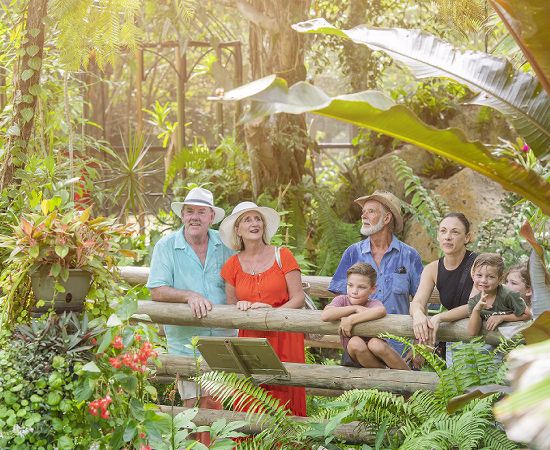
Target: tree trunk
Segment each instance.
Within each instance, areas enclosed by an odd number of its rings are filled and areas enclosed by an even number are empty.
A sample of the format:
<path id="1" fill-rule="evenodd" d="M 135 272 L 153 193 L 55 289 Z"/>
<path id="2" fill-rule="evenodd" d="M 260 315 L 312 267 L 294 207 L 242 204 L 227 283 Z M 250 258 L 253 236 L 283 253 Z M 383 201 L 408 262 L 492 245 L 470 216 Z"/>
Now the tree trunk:
<path id="1" fill-rule="evenodd" d="M 21 47 L 22 52 L 19 59 L 15 76 L 14 105 L 14 114 L 12 123 L 8 130 L 8 145 L 0 173 L 0 191 L 12 182 L 16 168 L 24 166 L 28 152 L 28 146 L 32 133 L 42 64 L 44 41 L 44 19 L 47 13 L 47 0 L 29 0 L 25 30 L 25 40 Z"/>
<path id="2" fill-rule="evenodd" d="M 275 2 L 271 0 L 253 0 L 250 4 L 237 0 L 236 5 L 250 21 L 250 62 L 252 79 L 258 79 L 274 73 L 286 80 L 289 86 L 299 81 L 305 80 L 306 72 L 304 61 L 304 36 L 290 29 L 292 24 L 306 19 L 309 6 L 309 0 L 282 0 Z M 251 165 L 253 194 L 257 196 L 265 191 L 277 192 L 277 186 L 300 182 L 303 174 L 309 142 L 304 115 L 294 115 L 280 114 L 273 118 L 265 118 L 245 125 L 245 139 Z"/>

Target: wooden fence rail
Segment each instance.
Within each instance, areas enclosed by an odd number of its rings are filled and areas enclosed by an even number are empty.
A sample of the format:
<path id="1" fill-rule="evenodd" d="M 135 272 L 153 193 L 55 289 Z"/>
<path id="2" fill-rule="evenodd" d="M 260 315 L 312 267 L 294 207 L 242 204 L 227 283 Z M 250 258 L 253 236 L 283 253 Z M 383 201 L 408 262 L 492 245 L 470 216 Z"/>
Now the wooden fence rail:
<path id="1" fill-rule="evenodd" d="M 314 297 L 323 298 L 332 298 L 336 295 L 329 291 L 328 288 L 332 277 L 322 276 L 302 275 L 302 280 L 310 285 L 309 294 Z M 120 266 L 119 268 L 122 278 L 132 285 L 141 284 L 146 284 L 149 273 L 149 267 Z M 440 301 L 438 292 L 435 288 L 430 299 L 430 303 L 438 304 Z"/>
<path id="2" fill-rule="evenodd" d="M 243 427 L 238 430 L 246 434 L 258 434 L 266 427 L 274 426 L 269 421 L 264 423 L 263 425 L 259 424 L 257 416 L 253 414 L 247 417 L 247 413 L 222 410 L 213 410 L 204 408 L 200 408 L 197 414 L 192 421 L 198 426 L 206 426 L 210 425 L 217 420 L 224 418 L 227 422 L 242 421 L 250 420 L 249 425 Z M 350 423 L 337 426 L 333 432 L 334 436 L 350 444 L 374 443 L 376 436 L 372 433 L 368 432 L 362 424 L 358 422 L 350 422 Z M 181 412 L 188 410 L 189 408 L 160 405 L 160 410 L 165 413 L 175 415 Z M 295 416 L 288 416 L 292 421 L 299 422 L 312 422 L 311 418 Z"/>
<path id="3" fill-rule="evenodd" d="M 397 370 L 356 368 L 340 366 L 331 366 L 319 364 L 304 364 L 284 362 L 283 364 L 289 373 L 289 378 L 273 376 L 262 376 L 254 375 L 253 379 L 258 382 L 279 385 L 288 385 L 341 390 L 364 389 L 376 389 L 403 394 L 410 394 L 419 389 L 434 391 L 439 379 L 435 373 Z M 193 357 L 166 355 L 159 355 L 161 366 L 156 369 L 156 376 L 168 376 L 175 377 L 177 373 L 185 377 L 191 377 L 197 375 L 197 367 Z M 210 367 L 202 360 L 199 369 L 201 373 L 210 371 Z"/>
<path id="4" fill-rule="evenodd" d="M 266 308 L 251 310 L 245 312 L 238 310 L 234 305 L 217 305 L 202 319 L 195 318 L 187 304 L 170 303 L 151 301 L 138 301 L 138 314 L 147 314 L 153 322 L 174 325 L 213 327 L 270 331 L 285 331 L 332 335 L 338 335 L 339 322 L 325 322 L 320 319 L 321 311 L 303 310 L 283 308 Z M 386 317 L 376 320 L 358 324 L 352 328 L 355 335 L 368 336 L 376 336 L 381 333 L 388 332 L 395 335 L 405 337 L 413 337 L 412 320 L 409 315 L 387 315 Z M 456 322 L 440 324 L 438 336 L 441 340 L 449 342 L 460 341 L 466 341 L 470 339 L 467 330 L 467 318 Z M 483 330 L 487 343 L 498 344 L 500 340 L 498 332 Z"/>

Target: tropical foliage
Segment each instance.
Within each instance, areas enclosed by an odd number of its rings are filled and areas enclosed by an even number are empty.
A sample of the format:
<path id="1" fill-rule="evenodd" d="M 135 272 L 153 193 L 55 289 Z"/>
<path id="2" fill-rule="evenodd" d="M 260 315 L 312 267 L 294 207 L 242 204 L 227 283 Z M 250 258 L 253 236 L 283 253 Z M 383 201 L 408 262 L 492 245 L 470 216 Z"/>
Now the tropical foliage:
<path id="1" fill-rule="evenodd" d="M 393 103 L 389 98 L 378 92 L 372 91 L 330 98 L 321 90 L 306 83 L 300 83 L 288 88 L 285 81 L 275 76 L 270 76 L 224 94 L 223 99 L 230 101 L 249 99 L 252 104 L 244 120 L 252 120 L 259 117 L 280 112 L 284 112 L 297 114 L 310 112 L 342 120 L 386 134 L 417 145 L 437 154 L 452 159 L 464 166 L 469 167 L 498 182 L 507 189 L 516 192 L 539 206 L 545 214 L 550 214 L 550 183 L 531 169 L 527 169 L 513 160 L 495 156 L 490 149 L 479 142 L 470 142 L 459 129 L 438 130 L 422 122 L 406 107 Z"/>

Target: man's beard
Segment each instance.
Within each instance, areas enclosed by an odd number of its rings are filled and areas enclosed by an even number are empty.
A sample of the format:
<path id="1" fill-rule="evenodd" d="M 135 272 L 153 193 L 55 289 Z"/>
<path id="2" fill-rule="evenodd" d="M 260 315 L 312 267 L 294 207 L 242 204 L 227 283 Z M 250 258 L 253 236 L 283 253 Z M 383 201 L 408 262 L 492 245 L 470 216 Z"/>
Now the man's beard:
<path id="1" fill-rule="evenodd" d="M 379 221 L 379 222 L 373 225 L 367 226 L 363 225 L 360 231 L 362 235 L 367 237 L 379 232 L 380 231 L 384 228 L 384 218 L 382 215 Z"/>

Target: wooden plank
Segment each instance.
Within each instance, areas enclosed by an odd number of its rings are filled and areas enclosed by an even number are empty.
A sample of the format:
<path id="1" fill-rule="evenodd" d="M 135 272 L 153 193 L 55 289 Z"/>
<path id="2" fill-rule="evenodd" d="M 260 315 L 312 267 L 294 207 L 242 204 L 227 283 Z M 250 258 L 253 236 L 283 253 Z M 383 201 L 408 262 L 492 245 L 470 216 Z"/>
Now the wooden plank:
<path id="1" fill-rule="evenodd" d="M 265 428 L 274 425 L 267 420 L 263 420 L 264 425 L 259 425 L 257 416 L 253 414 L 249 415 L 243 412 L 238 412 L 223 410 L 216 410 L 200 408 L 197 414 L 191 421 L 198 426 L 209 426 L 215 421 L 224 418 L 227 422 L 244 421 L 249 421 L 249 425 L 243 427 L 237 430 L 247 434 L 258 434 Z M 351 422 L 347 424 L 340 425 L 334 429 L 333 433 L 336 438 L 351 444 L 374 443 L 375 435 L 366 431 L 364 426 L 358 422 Z M 159 405 L 161 411 L 168 414 L 175 415 L 191 408 L 177 407 L 173 406 Z M 301 422 L 309 422 L 312 420 L 308 417 L 288 416 L 292 421 Z"/>
<path id="2" fill-rule="evenodd" d="M 283 308 L 265 308 L 250 310 L 244 312 L 239 310 L 234 305 L 217 305 L 209 312 L 208 316 L 200 319 L 193 317 L 188 304 L 167 303 L 154 301 L 138 301 L 138 314 L 147 314 L 152 322 L 175 325 L 199 326 L 204 327 L 218 327 L 232 329 L 244 329 L 268 331 L 285 331 L 332 335 L 338 335 L 339 321 L 331 322 L 323 322 L 320 317 L 322 311 L 302 310 Z M 380 319 L 358 324 L 353 329 L 354 335 L 367 336 L 376 336 L 385 332 L 404 337 L 413 337 L 412 320 L 409 315 L 400 315 L 392 314 Z M 471 339 L 467 330 L 468 318 L 451 323 L 441 323 L 438 333 L 439 339 L 449 342 L 462 341 L 467 341 Z M 500 341 L 500 332 L 483 330 L 486 342 L 497 345 Z"/>
<path id="3" fill-rule="evenodd" d="M 259 383 L 269 382 L 269 384 L 299 386 L 337 390 L 368 389 L 376 389 L 403 394 L 410 394 L 420 389 L 434 391 L 439 380 L 437 375 L 432 372 L 410 371 L 378 369 L 355 368 L 336 365 L 331 366 L 319 364 L 304 364 L 284 362 L 283 364 L 289 373 L 290 377 L 264 376 L 253 375 L 254 379 Z M 156 371 L 156 376 L 162 377 L 180 375 L 186 377 L 196 376 L 198 369 L 202 373 L 211 371 L 206 362 L 202 361 L 197 369 L 194 358 L 190 357 L 164 354 L 159 356 L 161 366 Z"/>
<path id="4" fill-rule="evenodd" d="M 329 389 L 321 388 L 311 388 L 305 387 L 306 395 L 313 396 L 336 397 L 341 395 L 346 391 L 342 390 Z M 150 381 L 161 384 L 171 384 L 175 382 L 175 376 L 168 375 L 162 376 L 158 375 L 151 378 L 150 377 Z"/>
<path id="5" fill-rule="evenodd" d="M 310 284 L 310 289 L 309 293 L 312 297 L 323 298 L 332 298 L 336 295 L 329 291 L 328 287 L 332 278 L 327 276 L 322 276 L 302 275 L 302 281 L 306 282 Z M 130 284 L 146 284 L 150 268 L 146 267 L 120 266 L 119 268 L 121 276 Z M 435 288 L 428 303 L 440 304 L 439 293 Z"/>
<path id="6" fill-rule="evenodd" d="M 317 335 L 312 335 L 316 337 L 308 337 L 306 334 L 306 338 L 304 342 L 305 347 L 328 348 L 337 349 L 341 348 L 341 342 L 339 336 L 322 336 L 319 338 L 317 338 Z"/>

